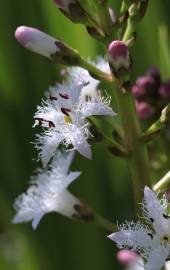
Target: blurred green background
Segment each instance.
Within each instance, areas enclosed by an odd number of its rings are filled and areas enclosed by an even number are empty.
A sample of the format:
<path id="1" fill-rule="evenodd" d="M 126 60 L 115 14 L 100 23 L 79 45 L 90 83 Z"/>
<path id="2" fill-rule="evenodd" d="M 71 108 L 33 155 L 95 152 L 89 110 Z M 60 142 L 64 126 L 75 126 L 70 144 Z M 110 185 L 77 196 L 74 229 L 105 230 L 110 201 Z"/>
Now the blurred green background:
<path id="1" fill-rule="evenodd" d="M 59 67 L 51 64 L 43 58 L 24 49 L 17 43 L 14 37 L 14 32 L 17 26 L 26 25 L 39 28 L 55 36 L 60 37 L 72 46 L 78 49 L 82 55 L 89 57 L 104 53 L 103 49 L 100 44 L 90 38 L 82 26 L 70 23 L 58 10 L 51 0 L 36 0 L 22 1 L 0 0 L 0 122 L 1 126 L 0 141 L 0 225 L 0 270 L 51 270 L 58 269 L 63 270 L 68 269 L 73 270 L 90 270 L 95 269 L 102 270 L 121 269 L 116 260 L 116 249 L 111 241 L 106 238 L 107 232 L 90 224 L 79 224 L 56 214 L 46 214 L 35 233 L 32 229 L 30 224 L 12 225 L 11 220 L 14 213 L 12 206 L 15 197 L 28 188 L 28 181 L 37 164 L 34 160 L 36 154 L 30 142 L 34 140 L 35 130 L 31 128 L 36 107 L 40 102 L 44 92 L 58 77 Z M 133 209 L 131 199 L 132 189 L 126 164 L 119 159 L 112 156 L 100 145 L 96 145 L 93 150 L 93 163 L 77 155 L 73 168 L 84 171 L 82 175 L 70 188 L 83 198 L 99 212 L 114 222 L 132 218 Z M 165 76 L 169 75 L 168 69 L 159 53 L 159 45 L 164 46 L 163 41 L 158 38 L 158 29 L 161 24 L 170 24 L 169 14 L 170 6 L 170 1 L 151 0 L 146 17 L 139 27 L 139 37 L 133 50 L 134 68 L 134 77 L 143 73 L 149 65 L 161 65 L 161 69 Z M 119 6 L 121 1 L 111 0 L 111 4 L 116 10 Z"/>

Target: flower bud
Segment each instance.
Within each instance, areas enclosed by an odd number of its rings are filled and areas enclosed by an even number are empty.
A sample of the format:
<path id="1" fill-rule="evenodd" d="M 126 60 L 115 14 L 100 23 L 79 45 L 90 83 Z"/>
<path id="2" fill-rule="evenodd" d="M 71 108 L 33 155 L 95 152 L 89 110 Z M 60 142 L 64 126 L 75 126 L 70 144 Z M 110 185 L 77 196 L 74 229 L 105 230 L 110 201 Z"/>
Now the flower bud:
<path id="1" fill-rule="evenodd" d="M 153 66 L 151 67 L 150 67 L 147 73 L 147 74 L 153 78 L 155 83 L 155 86 L 158 87 L 160 86 L 161 80 L 161 78 L 160 71 L 157 67 Z"/>
<path id="2" fill-rule="evenodd" d="M 23 26 L 21 26 L 17 28 L 15 32 L 15 36 L 17 40 L 21 45 L 30 50 L 34 52 L 42 55 L 49 58 L 51 54 L 55 54 L 59 49 L 57 47 L 55 43 L 56 41 L 56 39 L 37 29 L 29 27 Z"/>
<path id="3" fill-rule="evenodd" d="M 134 261 L 135 261 L 138 256 L 136 252 L 129 250 L 120 250 L 117 254 L 117 258 L 120 263 L 124 266 L 128 266 L 130 264 Z"/>
<path id="4" fill-rule="evenodd" d="M 170 80 L 168 80 L 162 84 L 159 89 L 159 95 L 163 98 L 170 98 Z"/>
<path id="5" fill-rule="evenodd" d="M 149 103 L 145 102 L 138 102 L 138 100 L 136 103 L 136 107 L 138 115 L 141 120 L 145 120 L 149 118 L 153 115 L 154 111 L 154 110 Z"/>
<path id="6" fill-rule="evenodd" d="M 59 39 L 56 39 L 45 33 L 35 28 L 28 27 L 24 26 L 21 26 L 16 29 L 15 36 L 18 42 L 23 46 L 31 51 L 32 51 L 48 58 L 53 62 L 58 62 L 62 64 L 75 65 L 79 63 L 80 57 L 78 53 L 73 49 Z"/>
<path id="7" fill-rule="evenodd" d="M 135 84 L 132 88 L 132 92 L 134 95 L 136 99 L 141 100 L 145 99 L 152 96 L 154 92 L 156 92 L 155 82 L 153 77 L 149 76 L 141 76 L 143 77 L 139 77 L 136 82 L 136 86 Z"/>
<path id="8" fill-rule="evenodd" d="M 131 62 L 130 60 L 128 48 L 125 42 L 117 40 L 110 43 L 108 51 L 109 53 L 109 61 L 110 67 L 114 75 L 118 78 L 123 77 L 129 74 L 131 67 Z"/>

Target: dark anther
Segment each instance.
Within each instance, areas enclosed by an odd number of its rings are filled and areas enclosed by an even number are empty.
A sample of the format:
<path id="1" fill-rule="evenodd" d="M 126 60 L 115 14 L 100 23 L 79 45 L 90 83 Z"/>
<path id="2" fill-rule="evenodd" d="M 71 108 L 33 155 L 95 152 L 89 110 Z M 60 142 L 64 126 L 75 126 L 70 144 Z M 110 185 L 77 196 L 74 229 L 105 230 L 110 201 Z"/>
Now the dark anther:
<path id="1" fill-rule="evenodd" d="M 69 99 L 69 98 L 68 94 L 63 94 L 59 93 L 60 97 L 64 98 L 65 99 Z"/>
<path id="2" fill-rule="evenodd" d="M 166 235 L 163 239 L 168 242 L 168 237 Z"/>
<path id="3" fill-rule="evenodd" d="M 69 112 L 71 112 L 71 110 L 66 108 L 61 108 L 62 113 L 68 116 L 69 116 Z"/>
<path id="4" fill-rule="evenodd" d="M 43 124 L 41 123 L 45 120 L 42 118 L 36 118 L 34 119 L 38 121 L 40 126 Z"/>
<path id="5" fill-rule="evenodd" d="M 51 127 L 55 128 L 55 124 L 51 121 L 48 121 L 49 125 L 49 128 L 53 128 Z"/>
<path id="6" fill-rule="evenodd" d="M 59 98 L 55 97 L 50 94 L 49 97 L 49 98 L 51 101 L 56 100 Z"/>
<path id="7" fill-rule="evenodd" d="M 152 237 L 150 238 L 153 239 L 153 235 L 150 233 L 148 233 L 148 236 Z"/>
<path id="8" fill-rule="evenodd" d="M 150 220 L 153 224 L 154 220 L 153 217 L 152 219 L 151 217 Z"/>
<path id="9" fill-rule="evenodd" d="M 167 215 L 163 213 L 163 217 L 166 219 L 169 219 L 170 217 L 170 216 Z"/>

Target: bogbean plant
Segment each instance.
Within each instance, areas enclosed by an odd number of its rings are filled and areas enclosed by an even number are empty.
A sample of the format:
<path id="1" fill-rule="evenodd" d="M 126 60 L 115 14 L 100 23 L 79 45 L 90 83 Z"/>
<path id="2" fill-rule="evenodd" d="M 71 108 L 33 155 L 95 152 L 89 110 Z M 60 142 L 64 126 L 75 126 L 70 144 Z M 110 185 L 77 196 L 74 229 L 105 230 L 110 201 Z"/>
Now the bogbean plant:
<path id="1" fill-rule="evenodd" d="M 168 127 L 170 115 L 170 105 L 168 105 L 170 94 L 169 82 L 161 82 L 159 69 L 151 67 L 146 76 L 139 77 L 134 85 L 131 80 L 133 69 L 133 57 L 130 52 L 138 36 L 137 26 L 144 17 L 148 4 L 148 0 L 122 0 L 120 11 L 116 14 L 109 5 L 108 0 L 54 0 L 56 4 L 62 13 L 74 23 L 81 23 L 86 27 L 88 34 L 104 46 L 106 55 L 102 57 L 97 56 L 93 61 L 86 60 L 75 50 L 61 40 L 34 28 L 23 26 L 17 28 L 15 35 L 18 42 L 26 48 L 47 58 L 54 64 L 61 64 L 66 66 L 65 72 L 66 76 L 61 83 L 57 83 L 50 88 L 34 116 L 34 127 L 41 126 L 42 132 L 36 135 L 35 147 L 38 151 L 38 156 L 42 163 L 42 168 L 37 170 L 37 175 L 32 177 L 30 186 L 26 192 L 18 197 L 15 202 L 16 214 L 12 223 L 32 221 L 32 225 L 35 230 L 44 215 L 50 212 L 55 211 L 71 218 L 87 222 L 94 221 L 111 233 L 108 237 L 116 243 L 123 250 L 118 253 L 118 260 L 128 269 L 160 270 L 164 266 L 170 255 L 170 221 L 168 213 L 168 186 L 170 181 L 170 172 L 168 172 L 168 165 L 169 156 L 165 154 L 165 159 L 163 165 L 167 172 L 160 181 L 156 178 L 151 180 L 151 175 L 154 169 L 151 160 L 152 156 L 148 158 L 148 148 L 150 151 L 164 138 L 164 145 L 168 146 Z M 68 191 L 68 186 L 80 176 L 81 172 L 71 172 L 70 167 L 76 153 L 78 152 L 85 158 L 92 159 L 92 145 L 97 141 L 105 145 L 112 155 L 116 155 L 125 160 L 128 165 L 133 185 L 134 201 L 136 208 L 140 213 L 138 222 L 126 222 L 117 229 L 116 225 L 99 215 L 89 206 Z M 103 122 L 108 122 L 112 133 L 105 132 L 101 127 Z M 142 202 L 142 211 L 137 208 L 142 199 L 141 190 L 144 190 L 144 198 Z M 105 83 L 106 91 L 99 91 L 101 82 Z M 163 192 L 167 194 L 161 197 Z M 116 104 L 114 109 L 112 104 Z"/>

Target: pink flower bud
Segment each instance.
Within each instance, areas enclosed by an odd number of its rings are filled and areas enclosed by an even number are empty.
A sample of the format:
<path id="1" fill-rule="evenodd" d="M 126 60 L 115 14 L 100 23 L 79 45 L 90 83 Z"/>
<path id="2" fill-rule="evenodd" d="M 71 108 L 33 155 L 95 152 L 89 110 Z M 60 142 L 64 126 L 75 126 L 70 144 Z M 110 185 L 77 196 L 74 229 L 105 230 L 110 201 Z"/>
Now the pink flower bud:
<path id="1" fill-rule="evenodd" d="M 125 42 L 117 40 L 112 42 L 111 42 L 108 49 L 109 55 L 109 60 L 112 71 L 115 75 L 116 77 L 120 77 L 122 73 L 129 73 L 130 68 L 131 64 L 130 61 L 128 48 Z M 122 72 L 123 71 L 125 72 Z"/>
<path id="2" fill-rule="evenodd" d="M 155 84 L 154 78 L 150 76 L 142 76 L 138 78 L 135 85 L 132 88 L 132 92 L 136 98 L 136 99 L 141 100 L 146 99 L 148 97 L 152 97 L 154 93 L 158 92 L 157 91 L 157 88 Z"/>
<path id="3" fill-rule="evenodd" d="M 136 102 L 136 106 L 137 112 L 139 116 L 139 117 L 141 120 L 145 120 L 149 118 L 153 115 L 154 111 L 154 110 L 149 103 L 145 102 Z"/>
<path id="4" fill-rule="evenodd" d="M 159 89 L 159 95 L 163 98 L 170 98 L 170 80 L 167 80 L 167 81 L 163 83 Z"/>
<path id="5" fill-rule="evenodd" d="M 17 28 L 15 32 L 15 36 L 17 40 L 21 45 L 30 50 L 34 52 L 44 56 L 50 58 L 51 55 L 56 53 L 60 49 L 56 46 L 55 42 L 58 41 L 54 38 L 39 30 L 38 29 L 24 26 L 21 26 Z"/>
<path id="6" fill-rule="evenodd" d="M 117 254 L 117 258 L 120 263 L 124 266 L 128 266 L 129 265 L 136 260 L 138 256 L 136 252 L 129 250 L 120 250 Z"/>

